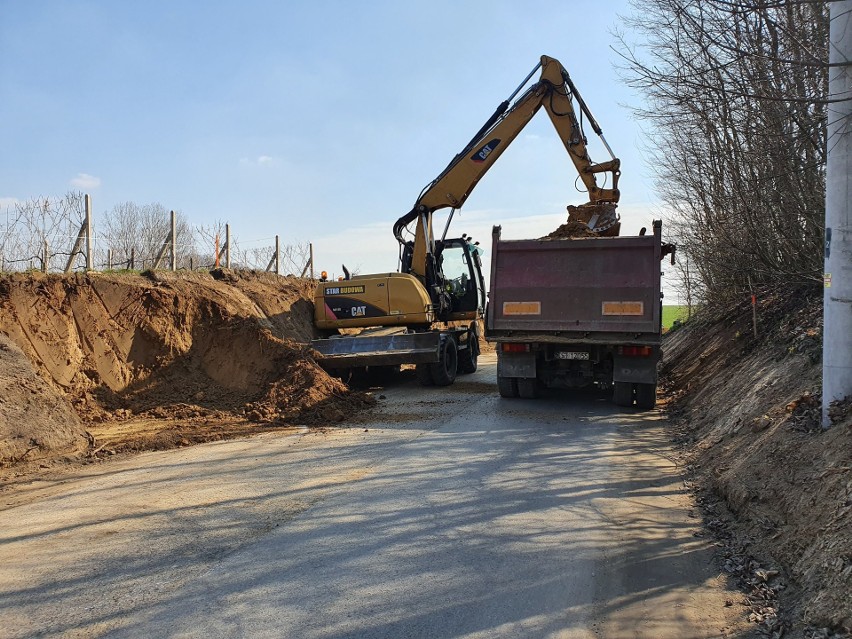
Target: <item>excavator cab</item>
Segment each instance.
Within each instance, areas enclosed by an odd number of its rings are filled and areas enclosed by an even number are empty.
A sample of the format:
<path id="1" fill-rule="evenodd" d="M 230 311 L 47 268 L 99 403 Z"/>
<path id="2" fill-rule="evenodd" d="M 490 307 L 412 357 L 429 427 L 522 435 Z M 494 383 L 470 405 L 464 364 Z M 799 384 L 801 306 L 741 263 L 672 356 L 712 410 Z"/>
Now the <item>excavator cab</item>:
<path id="1" fill-rule="evenodd" d="M 482 271 L 481 257 L 483 250 L 464 234 L 461 238 L 435 240 L 434 260 L 427 261 L 427 280 L 433 284 L 427 288 L 438 319 L 444 321 L 472 320 L 482 316 L 485 303 L 485 289 Z M 407 242 L 402 248 L 400 272 L 411 272 L 411 264 L 414 247 L 414 242 Z"/>
<path id="2" fill-rule="evenodd" d="M 449 320 L 453 321 L 474 319 L 482 315 L 484 307 L 484 284 L 481 268 L 481 259 L 482 249 L 465 238 L 454 238 L 438 242 L 436 253 L 438 264 L 443 277 L 443 287 L 449 298 Z"/>

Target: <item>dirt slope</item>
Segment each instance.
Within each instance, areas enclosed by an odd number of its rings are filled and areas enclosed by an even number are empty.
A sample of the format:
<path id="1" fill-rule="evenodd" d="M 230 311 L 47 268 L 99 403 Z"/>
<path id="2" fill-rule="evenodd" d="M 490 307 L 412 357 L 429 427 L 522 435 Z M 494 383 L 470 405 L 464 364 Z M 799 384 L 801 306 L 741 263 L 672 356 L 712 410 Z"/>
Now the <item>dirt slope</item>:
<path id="1" fill-rule="evenodd" d="M 824 433 L 819 425 L 820 403 L 822 322 L 820 291 L 799 291 L 794 294 L 766 292 L 759 296 L 757 339 L 753 335 L 751 307 L 747 300 L 714 317 L 703 317 L 670 334 L 665 343 L 665 378 L 671 398 L 670 412 L 677 420 L 680 440 L 687 450 L 695 485 L 704 507 L 708 526 L 725 545 L 726 569 L 740 578 L 749 595 L 744 602 L 752 608 L 752 618 L 769 637 L 846 637 L 852 635 L 852 412 L 848 405 L 834 407 L 834 425 Z"/>
<path id="2" fill-rule="evenodd" d="M 341 420 L 370 401 L 369 397 L 351 393 L 340 380 L 330 377 L 314 362 L 307 344 L 312 336 L 312 284 L 308 281 L 263 273 L 218 271 L 213 273 L 189 273 L 57 275 L 17 274 L 0 277 L 0 330 L 25 353 L 43 380 L 65 399 L 96 438 L 95 448 L 108 441 L 110 450 L 160 447 L 215 438 L 252 428 L 251 423 L 299 424 Z M 33 436 L 41 441 L 49 427 L 33 423 Z M 0 374 L 6 385 L 19 376 L 8 369 Z M 10 463 L 15 454 L 4 454 L 0 462 Z M 54 452 L 64 452 L 58 444 Z"/>
<path id="3" fill-rule="evenodd" d="M 36 458 L 45 451 L 62 450 L 74 453 L 86 448 L 89 443 L 85 430 L 79 419 L 60 393 L 37 374 L 25 354 L 4 335 L 0 334 L 0 459 L 18 462 Z"/>

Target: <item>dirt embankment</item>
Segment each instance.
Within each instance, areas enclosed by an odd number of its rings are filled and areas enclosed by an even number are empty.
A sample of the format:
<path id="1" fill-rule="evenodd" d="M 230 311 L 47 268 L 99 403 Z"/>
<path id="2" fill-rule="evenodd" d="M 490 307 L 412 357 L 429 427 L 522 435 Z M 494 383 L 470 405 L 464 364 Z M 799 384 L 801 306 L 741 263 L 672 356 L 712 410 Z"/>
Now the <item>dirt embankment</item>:
<path id="1" fill-rule="evenodd" d="M 217 271 L 208 273 L 89 274 L 73 276 L 17 274 L 0 277 L 0 332 L 22 351 L 39 376 L 25 373 L 26 363 L 15 348 L 0 348 L 0 388 L 32 388 L 46 406 L 57 407 L 48 420 L 22 410 L 6 411 L 8 405 L 20 406 L 20 401 L 3 402 L 0 463 L 8 465 L 19 460 L 27 448 L 27 460 L 75 451 L 82 446 L 105 453 L 127 450 L 167 447 L 247 433 L 277 425 L 337 422 L 371 402 L 369 396 L 351 392 L 341 381 L 326 374 L 313 359 L 307 345 L 313 334 L 312 283 L 298 278 L 283 278 L 266 273 Z M 58 422 L 65 422 L 63 441 L 48 438 Z M 60 411 L 61 404 L 73 407 L 73 413 Z"/>
<path id="2" fill-rule="evenodd" d="M 680 441 L 684 444 L 707 525 L 724 544 L 725 569 L 740 579 L 749 594 L 742 602 L 766 636 L 818 638 L 852 636 L 852 412 L 849 405 L 834 407 L 832 428 L 824 432 L 820 426 L 822 317 L 819 291 L 765 293 L 758 298 L 758 338 L 753 336 L 752 313 L 748 299 L 713 317 L 697 317 L 666 338 L 664 374 Z"/>

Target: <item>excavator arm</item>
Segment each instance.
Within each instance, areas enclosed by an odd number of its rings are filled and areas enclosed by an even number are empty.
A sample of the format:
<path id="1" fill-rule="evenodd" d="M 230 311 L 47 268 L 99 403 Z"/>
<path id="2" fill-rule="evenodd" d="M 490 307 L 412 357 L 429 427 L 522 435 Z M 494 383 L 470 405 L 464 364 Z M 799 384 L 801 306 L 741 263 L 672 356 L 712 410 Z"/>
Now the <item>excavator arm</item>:
<path id="1" fill-rule="evenodd" d="M 428 283 L 432 278 L 429 272 L 435 269 L 435 244 L 432 222 L 434 212 L 443 208 L 459 209 L 480 180 L 539 110 L 544 106 L 588 193 L 589 202 L 575 209 L 586 209 L 590 213 L 579 218 L 593 231 L 604 230 L 618 223 L 615 208 L 619 198 L 618 183 L 621 163 L 612 153 L 597 123 L 561 63 L 553 58 L 542 56 L 540 62 L 509 98 L 500 105 L 495 112 L 465 147 L 453 159 L 440 175 L 424 189 L 412 209 L 394 224 L 394 235 L 410 256 L 403 261 L 404 270 L 424 279 Z M 575 98 L 596 133 L 600 136 L 611 157 L 609 161 L 595 164 L 588 155 L 587 141 L 573 104 Z M 542 71 L 539 80 L 511 103 L 539 67 Z M 611 174 L 610 188 L 600 188 L 597 177 L 601 173 Z M 413 243 L 402 234 L 416 221 Z"/>

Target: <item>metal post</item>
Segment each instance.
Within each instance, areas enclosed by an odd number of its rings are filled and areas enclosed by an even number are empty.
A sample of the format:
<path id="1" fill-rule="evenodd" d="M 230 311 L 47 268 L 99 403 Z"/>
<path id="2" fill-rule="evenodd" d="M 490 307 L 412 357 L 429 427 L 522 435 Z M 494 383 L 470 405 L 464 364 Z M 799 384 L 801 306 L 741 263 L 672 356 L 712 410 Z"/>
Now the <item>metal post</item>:
<path id="1" fill-rule="evenodd" d="M 226 270 L 231 268 L 230 255 L 230 249 L 231 245 L 230 238 L 230 225 L 226 223 L 225 228 L 226 233 L 225 248 L 225 266 Z"/>
<path id="2" fill-rule="evenodd" d="M 275 271 L 276 275 L 280 275 L 280 248 L 279 235 L 275 235 Z"/>
<path id="3" fill-rule="evenodd" d="M 91 198 L 87 193 L 85 196 L 85 213 L 86 255 L 86 272 L 93 270 L 93 255 L 92 232 Z"/>
<path id="4" fill-rule="evenodd" d="M 176 271 L 176 215 L 173 209 L 170 213 L 171 219 L 171 271 Z"/>
<path id="5" fill-rule="evenodd" d="M 852 191 L 852 55 L 852 0 L 841 0 L 830 4 L 829 82 L 828 93 L 833 100 L 828 106 L 827 145 L 824 297 L 823 389 L 822 408 L 822 425 L 824 429 L 830 426 L 829 409 L 831 402 L 852 396 L 852 276 L 852 203 L 848 194 Z"/>

